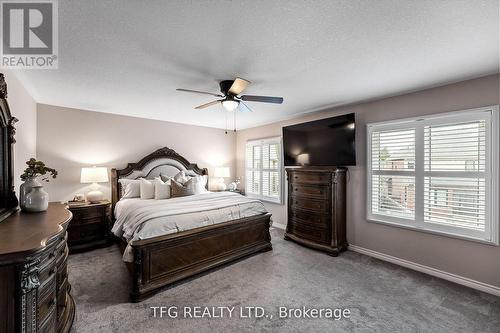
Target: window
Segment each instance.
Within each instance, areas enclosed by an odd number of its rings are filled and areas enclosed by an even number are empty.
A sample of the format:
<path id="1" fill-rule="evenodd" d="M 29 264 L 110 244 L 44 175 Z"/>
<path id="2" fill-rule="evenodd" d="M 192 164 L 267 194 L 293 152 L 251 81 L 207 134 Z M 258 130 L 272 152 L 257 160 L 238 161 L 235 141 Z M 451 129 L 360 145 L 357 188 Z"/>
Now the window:
<path id="1" fill-rule="evenodd" d="M 255 197 L 267 201 L 282 203 L 282 169 L 281 146 L 281 137 L 258 140 L 248 141 L 246 145 L 246 186 L 245 191 L 248 196 Z"/>
<path id="2" fill-rule="evenodd" d="M 367 125 L 367 159 L 368 163 L 367 189 L 367 218 L 371 221 L 393 224 L 410 228 L 488 242 L 498 244 L 498 123 L 498 106 L 417 118 L 371 124 Z"/>

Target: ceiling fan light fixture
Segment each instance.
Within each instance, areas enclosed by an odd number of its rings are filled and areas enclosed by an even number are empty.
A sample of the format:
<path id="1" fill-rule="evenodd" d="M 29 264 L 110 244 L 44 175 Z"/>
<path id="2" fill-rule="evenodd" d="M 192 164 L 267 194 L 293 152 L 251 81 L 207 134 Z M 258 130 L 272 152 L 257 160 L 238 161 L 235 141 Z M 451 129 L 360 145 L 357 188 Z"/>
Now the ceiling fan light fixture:
<path id="1" fill-rule="evenodd" d="M 222 104 L 224 108 L 228 111 L 233 111 L 238 107 L 239 103 L 240 102 L 233 99 L 227 99 L 223 101 L 222 100 Z"/>

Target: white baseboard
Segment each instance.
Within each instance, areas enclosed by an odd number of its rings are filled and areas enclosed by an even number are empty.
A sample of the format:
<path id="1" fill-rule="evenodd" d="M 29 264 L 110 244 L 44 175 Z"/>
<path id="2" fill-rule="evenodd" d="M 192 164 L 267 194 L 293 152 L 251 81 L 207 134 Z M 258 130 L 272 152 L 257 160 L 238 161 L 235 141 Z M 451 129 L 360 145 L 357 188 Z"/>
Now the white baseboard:
<path id="1" fill-rule="evenodd" d="M 403 259 L 368 249 L 354 245 L 349 245 L 349 250 L 373 257 L 385 261 L 424 273 L 475 289 L 498 296 L 500 296 L 500 287 L 495 286 L 454 274 Z"/>
<path id="2" fill-rule="evenodd" d="M 277 228 L 279 229 L 286 230 L 286 225 L 281 224 L 274 222 L 273 222 L 272 226 Z"/>

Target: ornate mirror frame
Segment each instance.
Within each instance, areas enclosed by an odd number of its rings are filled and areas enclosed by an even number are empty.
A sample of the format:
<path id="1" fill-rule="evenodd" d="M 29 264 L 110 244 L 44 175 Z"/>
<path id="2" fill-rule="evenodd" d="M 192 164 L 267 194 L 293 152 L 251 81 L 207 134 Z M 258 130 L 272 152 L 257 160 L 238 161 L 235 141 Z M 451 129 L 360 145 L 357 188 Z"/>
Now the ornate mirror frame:
<path id="1" fill-rule="evenodd" d="M 14 125 L 18 120 L 14 117 L 12 117 L 6 98 L 7 98 L 7 85 L 5 81 L 4 75 L 0 72 L 0 161 L 0 222 L 17 210 L 18 202 L 15 194 L 14 185 L 14 163 L 13 159 L 14 155 L 14 145 L 15 141 L 14 137 L 15 133 L 15 129 Z"/>

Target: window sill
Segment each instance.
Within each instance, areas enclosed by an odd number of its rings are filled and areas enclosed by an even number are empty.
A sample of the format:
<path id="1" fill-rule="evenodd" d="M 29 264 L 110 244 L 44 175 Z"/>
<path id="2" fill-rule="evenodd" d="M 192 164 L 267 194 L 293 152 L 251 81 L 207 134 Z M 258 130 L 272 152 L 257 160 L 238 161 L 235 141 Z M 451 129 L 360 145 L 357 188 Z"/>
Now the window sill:
<path id="1" fill-rule="evenodd" d="M 372 217 L 367 217 L 367 221 L 371 223 L 376 223 L 385 225 L 395 227 L 431 234 L 452 238 L 474 242 L 492 246 L 499 246 L 498 240 L 486 240 L 481 238 L 477 238 L 472 236 L 467 236 L 459 234 L 449 232 L 445 232 L 437 230 L 424 228 L 420 228 L 393 222 L 386 221 Z"/>
<path id="2" fill-rule="evenodd" d="M 277 199 L 273 199 L 265 197 L 262 197 L 257 195 L 253 195 L 249 193 L 248 193 L 244 195 L 250 198 L 259 200 L 267 203 L 271 203 L 281 205 L 283 205 L 283 203 L 281 200 Z"/>

